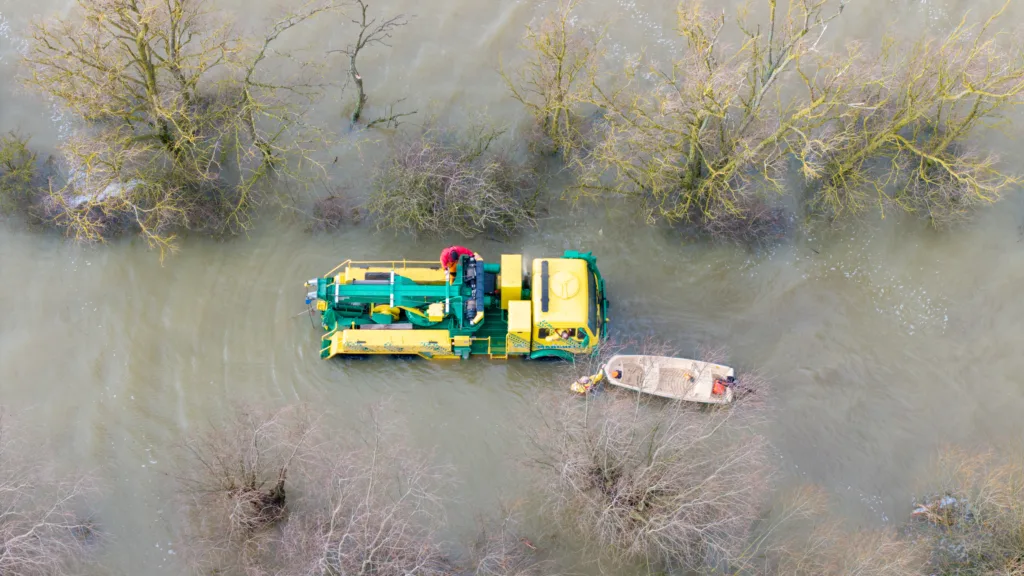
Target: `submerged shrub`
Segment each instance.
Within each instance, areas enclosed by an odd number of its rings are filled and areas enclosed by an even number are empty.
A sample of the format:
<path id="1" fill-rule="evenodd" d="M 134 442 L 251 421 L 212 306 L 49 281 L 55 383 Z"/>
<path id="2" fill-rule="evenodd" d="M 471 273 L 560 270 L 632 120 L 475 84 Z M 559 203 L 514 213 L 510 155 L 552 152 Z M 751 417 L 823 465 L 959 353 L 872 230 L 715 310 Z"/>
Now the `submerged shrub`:
<path id="1" fill-rule="evenodd" d="M 537 173 L 532 168 L 513 160 L 513 150 L 496 144 L 503 131 L 485 127 L 477 127 L 461 132 L 428 126 L 419 133 L 398 137 L 392 157 L 376 170 L 373 181 L 373 190 L 368 209 L 376 217 L 378 227 L 431 235 L 455 233 L 468 237 L 487 232 L 509 236 L 535 224 L 536 207 L 539 190 Z"/>
<path id="2" fill-rule="evenodd" d="M 310 225 L 310 229 L 315 232 L 331 231 L 340 228 L 342 224 L 352 211 L 345 197 L 333 194 L 328 196 L 317 199 L 313 204 L 312 221 Z"/>
<path id="3" fill-rule="evenodd" d="M 699 411 L 676 403 L 648 402 L 634 396 L 610 391 L 583 401 L 576 398 L 545 419 L 548 425 L 535 439 L 542 476 L 540 484 L 560 525 L 578 536 L 595 555 L 617 562 L 641 562 L 654 567 L 699 570 L 740 556 L 768 492 L 767 439 L 749 429 L 744 411 L 718 410 Z"/>
<path id="4" fill-rule="evenodd" d="M 696 230 L 719 242 L 732 242 L 744 245 L 760 245 L 771 244 L 784 238 L 791 229 L 792 216 L 781 206 L 771 204 L 760 196 L 752 195 L 737 199 L 734 210 L 723 210 L 710 217 L 694 219 Z"/>
<path id="5" fill-rule="evenodd" d="M 28 140 L 16 133 L 12 132 L 0 137 L 0 214 L 7 215 L 24 210 L 34 201 L 36 194 L 34 183 L 36 176 L 36 155 L 28 149 Z"/>

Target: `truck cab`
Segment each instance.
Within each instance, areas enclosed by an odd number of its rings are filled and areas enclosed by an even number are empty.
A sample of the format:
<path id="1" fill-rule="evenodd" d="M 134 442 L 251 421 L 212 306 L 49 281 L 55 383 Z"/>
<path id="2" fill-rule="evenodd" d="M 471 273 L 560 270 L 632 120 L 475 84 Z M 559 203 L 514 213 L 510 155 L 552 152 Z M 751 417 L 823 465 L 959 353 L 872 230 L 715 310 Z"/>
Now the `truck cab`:
<path id="1" fill-rule="evenodd" d="M 587 260 L 576 258 L 540 258 L 533 261 L 531 274 L 533 287 L 532 304 L 534 319 L 532 330 L 533 357 L 546 356 L 565 357 L 565 353 L 574 354 L 591 349 L 603 337 L 604 319 L 603 292 L 599 276 L 588 268 Z"/>

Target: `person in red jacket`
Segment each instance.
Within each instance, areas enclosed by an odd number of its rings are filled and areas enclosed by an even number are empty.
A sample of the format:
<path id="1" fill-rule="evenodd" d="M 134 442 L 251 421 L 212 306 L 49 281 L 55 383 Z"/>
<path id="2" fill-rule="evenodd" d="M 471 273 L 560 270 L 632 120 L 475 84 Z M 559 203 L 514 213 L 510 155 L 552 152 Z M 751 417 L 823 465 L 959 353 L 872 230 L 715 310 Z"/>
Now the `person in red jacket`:
<path id="1" fill-rule="evenodd" d="M 460 246 L 452 246 L 442 250 L 440 257 L 441 266 L 446 272 L 448 278 L 454 277 L 456 270 L 457 263 L 462 255 L 478 258 L 480 256 L 467 248 Z"/>

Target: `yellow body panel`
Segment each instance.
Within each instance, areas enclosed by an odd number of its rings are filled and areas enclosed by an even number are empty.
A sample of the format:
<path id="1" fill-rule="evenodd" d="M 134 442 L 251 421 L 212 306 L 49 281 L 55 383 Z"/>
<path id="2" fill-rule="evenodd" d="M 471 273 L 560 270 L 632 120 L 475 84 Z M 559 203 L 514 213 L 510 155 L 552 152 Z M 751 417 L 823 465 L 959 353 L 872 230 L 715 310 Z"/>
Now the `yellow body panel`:
<path id="1" fill-rule="evenodd" d="M 445 280 L 444 272 L 438 262 L 434 267 L 426 266 L 399 266 L 393 267 L 377 266 L 361 267 L 349 266 L 344 269 L 344 273 L 336 276 L 336 282 L 346 284 L 356 280 L 363 281 L 368 273 L 389 273 L 393 271 L 396 275 L 400 275 L 421 284 L 444 284 Z"/>
<path id="2" fill-rule="evenodd" d="M 527 300 L 510 301 L 508 317 L 508 333 L 506 337 L 506 354 L 526 354 L 530 352 L 531 348 L 532 314 L 532 303 Z"/>
<path id="3" fill-rule="evenodd" d="M 407 312 L 407 314 L 413 315 L 425 318 L 428 318 L 428 316 L 419 310 L 414 308 L 402 306 L 403 307 L 397 307 L 397 309 L 403 310 Z"/>
<path id="4" fill-rule="evenodd" d="M 330 347 L 329 357 L 341 354 L 414 354 L 434 358 L 454 357 L 448 330 L 369 330 L 345 329 L 331 334 L 325 338 L 325 345 Z"/>
<path id="5" fill-rule="evenodd" d="M 587 326 L 589 312 L 588 295 L 588 277 L 587 264 L 584 260 L 572 259 L 534 259 L 532 266 L 532 296 L 534 323 L 535 327 L 573 328 Z M 548 261 L 548 310 L 544 313 L 542 305 L 542 265 L 543 261 Z"/>
<path id="6" fill-rule="evenodd" d="M 508 311 L 510 302 L 522 299 L 522 256 L 518 254 L 503 254 L 501 257 L 500 291 L 501 295 L 501 308 Z"/>
<path id="7" fill-rule="evenodd" d="M 445 307 L 443 302 L 436 302 L 429 305 L 427 309 L 427 317 L 430 322 L 439 322 L 444 319 L 445 311 Z"/>
<path id="8" fill-rule="evenodd" d="M 383 304 L 372 307 L 372 313 L 377 314 L 390 314 L 393 320 L 397 320 L 400 315 L 400 309 L 396 307 L 394 308 L 386 304 Z"/>
<path id="9" fill-rule="evenodd" d="M 508 328 L 509 332 L 528 335 L 532 328 L 532 303 L 529 301 L 520 300 L 511 302 L 510 303 L 508 315 Z"/>

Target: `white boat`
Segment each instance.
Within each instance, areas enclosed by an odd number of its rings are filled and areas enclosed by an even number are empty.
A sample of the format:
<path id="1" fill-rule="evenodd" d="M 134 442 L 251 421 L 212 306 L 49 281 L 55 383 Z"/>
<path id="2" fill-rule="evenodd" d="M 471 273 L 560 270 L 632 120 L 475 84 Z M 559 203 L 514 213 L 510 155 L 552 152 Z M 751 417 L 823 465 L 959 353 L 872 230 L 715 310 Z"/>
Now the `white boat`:
<path id="1" fill-rule="evenodd" d="M 726 366 L 689 359 L 646 355 L 615 355 L 607 362 L 604 370 L 607 381 L 614 385 L 652 395 L 686 401 L 714 404 L 726 404 L 733 401 L 734 370 Z M 719 386 L 716 391 L 716 380 Z"/>

